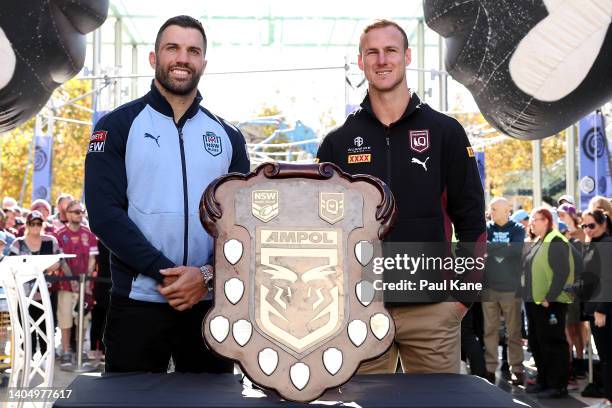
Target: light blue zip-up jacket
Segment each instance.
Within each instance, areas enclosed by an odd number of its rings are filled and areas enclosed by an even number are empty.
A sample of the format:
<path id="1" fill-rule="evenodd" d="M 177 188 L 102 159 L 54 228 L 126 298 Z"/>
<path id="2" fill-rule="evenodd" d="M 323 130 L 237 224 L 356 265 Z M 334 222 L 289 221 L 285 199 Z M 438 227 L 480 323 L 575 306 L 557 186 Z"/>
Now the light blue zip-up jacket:
<path id="1" fill-rule="evenodd" d="M 112 293 L 132 299 L 153 302 L 168 302 L 158 291 L 156 286 L 164 280 L 159 270 L 180 265 L 199 266 L 212 262 L 213 241 L 203 228 L 199 219 L 199 205 L 202 194 L 211 181 L 230 172 L 248 173 L 250 166 L 243 135 L 234 127 L 199 105 L 201 98 L 199 93 L 191 106 L 178 123 L 174 122 L 172 108 L 153 83 L 150 92 L 143 97 L 116 109 L 99 120 L 90 139 L 85 165 L 85 197 L 92 230 L 111 251 Z"/>

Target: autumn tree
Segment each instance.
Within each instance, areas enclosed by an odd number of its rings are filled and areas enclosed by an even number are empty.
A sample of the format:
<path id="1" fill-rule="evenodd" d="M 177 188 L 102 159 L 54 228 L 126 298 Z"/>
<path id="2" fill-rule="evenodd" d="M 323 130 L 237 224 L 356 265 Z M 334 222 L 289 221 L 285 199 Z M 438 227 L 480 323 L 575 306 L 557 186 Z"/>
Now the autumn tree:
<path id="1" fill-rule="evenodd" d="M 469 113 L 454 114 L 455 118 L 462 124 L 470 136 L 471 142 L 485 152 L 485 162 L 486 184 L 485 188 L 491 197 L 502 196 L 513 199 L 517 204 L 530 209 L 532 201 L 531 195 L 527 196 L 519 193 L 532 190 L 532 164 L 533 142 L 520 140 L 505 136 L 491 127 L 479 112 Z M 542 140 L 542 176 L 544 193 L 554 194 L 565 185 L 565 131 Z"/>
<path id="2" fill-rule="evenodd" d="M 61 193 L 68 193 L 77 198 L 81 198 L 83 191 L 84 167 L 85 155 L 91 130 L 91 126 L 84 123 L 78 123 L 55 120 L 53 124 L 52 185 L 51 196 L 53 200 Z M 0 196 L 10 196 L 23 200 L 22 205 L 28 207 L 31 199 L 33 163 L 28 166 L 29 159 L 33 146 L 35 119 L 34 118 L 10 132 L 0 136 L 1 162 L 0 179 Z M 91 90 L 91 82 L 73 79 L 56 90 L 52 95 L 53 105 L 58 106 Z M 91 97 L 87 97 L 75 103 L 55 110 L 54 116 L 80 122 L 91 122 Z M 49 103 L 41 113 L 43 119 L 48 118 L 49 113 Z M 43 120 L 43 131 L 47 131 L 48 121 Z M 25 179 L 25 189 L 22 197 L 21 190 Z"/>

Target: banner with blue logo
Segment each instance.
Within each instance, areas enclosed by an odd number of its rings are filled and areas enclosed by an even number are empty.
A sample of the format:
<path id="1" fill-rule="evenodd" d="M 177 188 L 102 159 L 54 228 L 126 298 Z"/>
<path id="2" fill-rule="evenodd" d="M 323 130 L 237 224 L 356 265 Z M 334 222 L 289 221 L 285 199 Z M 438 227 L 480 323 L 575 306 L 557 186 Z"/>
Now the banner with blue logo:
<path id="1" fill-rule="evenodd" d="M 51 203 L 52 169 L 52 159 L 53 139 L 51 135 L 48 134 L 44 135 L 35 135 L 34 169 L 32 179 L 32 201 L 39 199 L 44 199 Z"/>
<path id="2" fill-rule="evenodd" d="M 579 178 L 580 200 L 580 209 L 585 211 L 591 198 L 596 195 L 602 195 L 608 197 L 612 195 L 611 180 L 610 173 L 611 169 L 610 160 L 611 157 L 605 131 L 605 124 L 603 116 L 600 112 L 596 112 L 589 115 L 581 119 L 579 123 L 580 145 L 580 172 Z"/>

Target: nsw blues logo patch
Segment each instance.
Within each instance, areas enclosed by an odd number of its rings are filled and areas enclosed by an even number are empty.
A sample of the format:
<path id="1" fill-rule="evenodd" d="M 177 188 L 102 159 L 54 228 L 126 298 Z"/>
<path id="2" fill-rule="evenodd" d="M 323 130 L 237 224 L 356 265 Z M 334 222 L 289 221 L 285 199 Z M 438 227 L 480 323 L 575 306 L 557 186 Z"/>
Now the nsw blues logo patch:
<path id="1" fill-rule="evenodd" d="M 208 131 L 203 136 L 204 146 L 206 151 L 213 156 L 218 156 L 222 151 L 222 146 L 221 137 L 217 135 L 213 132 Z"/>

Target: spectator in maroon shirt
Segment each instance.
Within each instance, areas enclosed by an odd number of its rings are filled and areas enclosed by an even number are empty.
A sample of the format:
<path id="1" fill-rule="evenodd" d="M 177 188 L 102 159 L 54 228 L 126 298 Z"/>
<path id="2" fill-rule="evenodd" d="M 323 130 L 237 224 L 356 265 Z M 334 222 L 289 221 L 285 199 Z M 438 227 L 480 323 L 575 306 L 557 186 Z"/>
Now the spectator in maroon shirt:
<path id="1" fill-rule="evenodd" d="M 65 207 L 68 224 L 55 232 L 60 246 L 64 253 L 77 255 L 75 258 L 70 258 L 66 260 L 71 276 L 86 275 L 91 277 L 95 266 L 95 257 L 98 253 L 97 239 L 89 229 L 81 224 L 85 212 L 81 202 L 72 200 Z M 62 335 L 61 340 L 63 352 L 61 364 L 70 364 L 72 357 L 70 349 L 70 339 L 73 322 L 72 312 L 78 300 L 78 283 L 74 281 L 61 281 L 58 296 L 58 323 Z M 93 302 L 90 281 L 86 286 L 85 302 L 91 307 Z"/>

